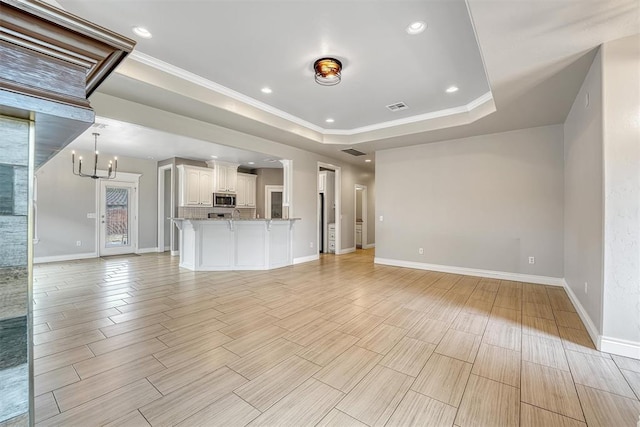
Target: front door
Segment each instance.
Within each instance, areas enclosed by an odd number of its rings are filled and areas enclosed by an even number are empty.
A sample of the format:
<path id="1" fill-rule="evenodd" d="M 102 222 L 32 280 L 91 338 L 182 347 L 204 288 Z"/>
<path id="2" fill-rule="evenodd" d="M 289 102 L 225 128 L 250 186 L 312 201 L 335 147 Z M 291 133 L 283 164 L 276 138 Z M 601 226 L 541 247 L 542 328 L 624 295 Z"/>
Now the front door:
<path id="1" fill-rule="evenodd" d="M 101 256 L 135 253 L 137 245 L 137 239 L 136 184 L 124 182 L 106 181 L 100 181 L 100 232 L 99 251 Z"/>

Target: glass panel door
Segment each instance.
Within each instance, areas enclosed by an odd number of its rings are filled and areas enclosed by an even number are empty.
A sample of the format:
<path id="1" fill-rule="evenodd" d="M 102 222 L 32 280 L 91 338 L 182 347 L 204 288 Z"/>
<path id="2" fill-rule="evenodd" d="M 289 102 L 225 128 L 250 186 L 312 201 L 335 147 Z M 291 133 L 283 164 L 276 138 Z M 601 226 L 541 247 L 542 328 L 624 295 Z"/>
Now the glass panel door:
<path id="1" fill-rule="evenodd" d="M 132 253 L 135 252 L 135 240 L 134 225 L 135 215 L 133 207 L 135 186 L 131 183 L 126 183 L 103 181 L 101 185 L 100 246 L 100 255 L 111 255 Z"/>

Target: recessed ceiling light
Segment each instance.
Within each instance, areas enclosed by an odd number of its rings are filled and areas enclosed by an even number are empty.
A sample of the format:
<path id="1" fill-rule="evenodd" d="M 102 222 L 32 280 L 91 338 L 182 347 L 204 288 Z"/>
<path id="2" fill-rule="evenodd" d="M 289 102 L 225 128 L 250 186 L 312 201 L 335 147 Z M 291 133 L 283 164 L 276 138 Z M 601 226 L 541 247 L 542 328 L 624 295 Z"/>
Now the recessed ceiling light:
<path id="1" fill-rule="evenodd" d="M 256 163 L 254 162 L 248 162 L 249 165 L 253 165 Z"/>
<path id="2" fill-rule="evenodd" d="M 152 38 L 152 36 L 151 32 L 147 29 L 143 27 L 137 26 L 132 29 L 135 34 L 143 38 L 148 39 Z"/>
<path id="3" fill-rule="evenodd" d="M 406 28 L 406 32 L 411 35 L 415 35 L 420 33 L 424 31 L 426 28 L 426 23 L 425 23 L 421 21 L 417 21 L 412 23 Z"/>
<path id="4" fill-rule="evenodd" d="M 445 90 L 447 91 L 445 92 L 449 93 L 453 93 L 458 91 L 460 89 L 456 86 L 451 86 Z"/>
<path id="5" fill-rule="evenodd" d="M 270 94 L 272 93 L 272 89 L 268 87 L 264 87 L 261 89 L 261 93 L 262 92 L 266 94 Z"/>
<path id="6" fill-rule="evenodd" d="M 211 155 L 210 157 L 216 159 L 219 157 L 215 155 Z"/>
<path id="7" fill-rule="evenodd" d="M 328 123 L 334 123 L 335 120 L 331 118 L 327 118 L 325 121 Z"/>
<path id="8" fill-rule="evenodd" d="M 373 161 L 370 159 L 365 159 L 365 162 L 369 163 Z"/>

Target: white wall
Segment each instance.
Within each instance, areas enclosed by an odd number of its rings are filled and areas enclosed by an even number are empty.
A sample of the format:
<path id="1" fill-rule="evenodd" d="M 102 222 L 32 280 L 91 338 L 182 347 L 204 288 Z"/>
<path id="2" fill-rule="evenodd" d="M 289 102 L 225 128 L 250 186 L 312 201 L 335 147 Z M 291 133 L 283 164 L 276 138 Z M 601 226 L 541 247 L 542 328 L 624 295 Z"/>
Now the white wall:
<path id="1" fill-rule="evenodd" d="M 33 246 L 35 259 L 46 257 L 70 257 L 74 255 L 96 253 L 96 235 L 97 219 L 87 219 L 87 213 L 96 213 L 96 181 L 88 178 L 82 178 L 72 174 L 71 165 L 71 150 L 65 148 L 36 171 L 38 196 L 36 217 L 39 242 Z M 141 249 L 156 248 L 157 234 L 157 165 L 155 161 L 130 158 L 118 156 L 118 172 L 126 172 L 141 173 L 139 189 L 139 206 L 138 247 Z M 86 159 L 92 159 L 92 154 L 88 152 L 76 152 L 77 156 L 82 155 Z M 103 153 L 103 159 L 111 158 L 112 154 Z M 76 246 L 76 241 L 82 241 L 81 247 Z"/>
<path id="2" fill-rule="evenodd" d="M 602 99 L 602 57 L 598 52 L 564 124 L 565 200 L 564 233 L 564 264 L 565 280 L 600 334 L 602 330 L 603 262 L 603 195 L 602 191 L 603 169 L 602 158 L 603 137 L 602 116 L 603 112 Z M 588 292 L 584 288 L 585 282 L 588 283 Z"/>
<path id="3" fill-rule="evenodd" d="M 562 278 L 563 266 L 563 130 L 561 125 L 555 125 L 381 151 L 376 153 L 376 216 L 384 215 L 384 222 L 376 221 L 376 257 L 384 259 Z M 528 256 L 536 256 L 535 265 L 528 264 Z M 419 255 L 418 248 L 424 248 L 424 255 Z"/>
<path id="4" fill-rule="evenodd" d="M 640 358 L 640 34 L 604 44 L 601 49 L 603 69 L 604 143 L 603 149 L 604 165 L 604 257 L 603 340 L 608 341 L 603 347 L 603 351 L 621 351 L 630 350 L 635 357 Z"/>

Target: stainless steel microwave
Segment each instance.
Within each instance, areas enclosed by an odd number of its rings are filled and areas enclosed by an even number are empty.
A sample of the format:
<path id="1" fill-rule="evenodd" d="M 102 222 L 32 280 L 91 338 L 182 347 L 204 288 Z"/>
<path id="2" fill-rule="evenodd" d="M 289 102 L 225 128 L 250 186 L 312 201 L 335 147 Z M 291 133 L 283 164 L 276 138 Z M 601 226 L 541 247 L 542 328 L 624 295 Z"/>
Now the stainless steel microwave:
<path id="1" fill-rule="evenodd" d="M 230 193 L 213 193 L 213 199 L 214 207 L 221 207 L 236 208 L 236 194 Z"/>

